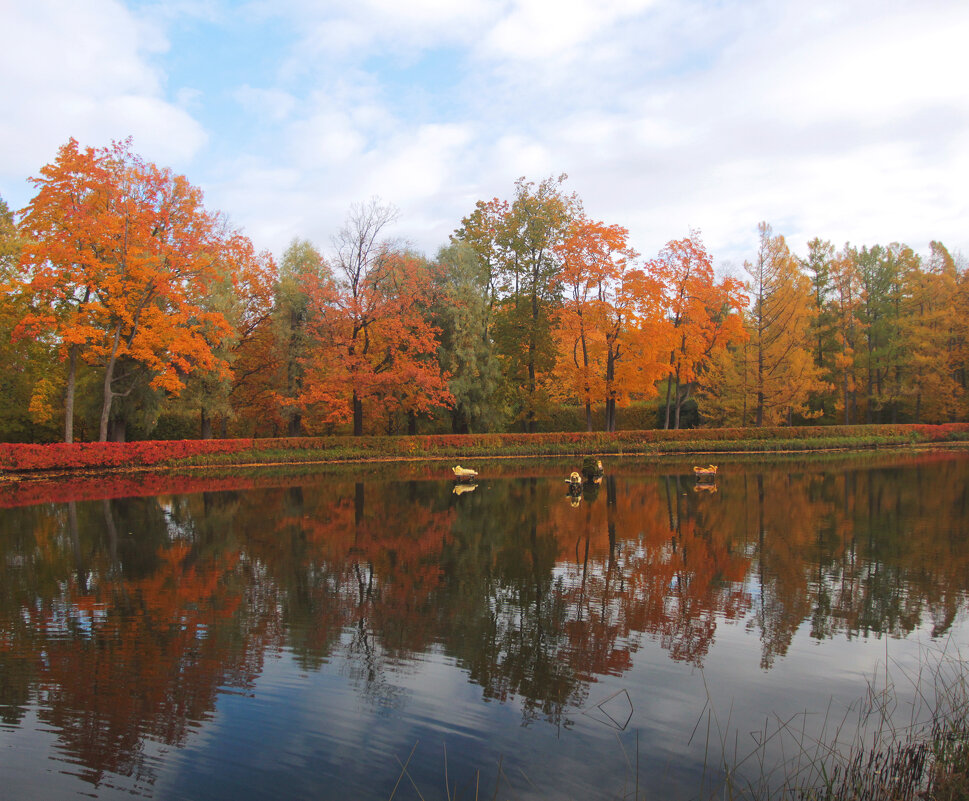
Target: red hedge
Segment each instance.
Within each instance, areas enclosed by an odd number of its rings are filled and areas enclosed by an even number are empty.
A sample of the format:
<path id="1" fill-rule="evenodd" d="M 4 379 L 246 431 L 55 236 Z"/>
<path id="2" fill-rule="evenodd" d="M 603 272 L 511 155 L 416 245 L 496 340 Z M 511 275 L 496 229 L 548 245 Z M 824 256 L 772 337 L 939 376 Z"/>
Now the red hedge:
<path id="1" fill-rule="evenodd" d="M 0 444 L 0 469 L 11 470 L 43 470 L 67 468 L 122 467 L 133 466 L 141 467 L 162 464 L 170 460 L 204 454 L 233 453 L 250 449 L 253 441 L 249 439 L 232 440 L 205 440 L 149 441 L 125 443 L 63 443 L 43 445 L 27 444 Z"/>
<path id="2" fill-rule="evenodd" d="M 600 432 L 580 433 L 429 435 L 405 437 L 312 437 L 265 439 L 150 441 L 123 443 L 0 444 L 0 470 L 19 471 L 109 467 L 147 467 L 195 456 L 273 450 L 290 451 L 327 449 L 342 445 L 357 451 L 369 451 L 377 455 L 415 456 L 442 451 L 481 448 L 523 447 L 537 443 L 565 443 L 592 451 L 605 442 L 639 444 L 659 442 L 793 439 L 875 436 L 930 442 L 945 441 L 951 434 L 969 432 L 969 423 L 934 425 L 815 426 L 795 427 L 622 431 L 612 434 Z"/>

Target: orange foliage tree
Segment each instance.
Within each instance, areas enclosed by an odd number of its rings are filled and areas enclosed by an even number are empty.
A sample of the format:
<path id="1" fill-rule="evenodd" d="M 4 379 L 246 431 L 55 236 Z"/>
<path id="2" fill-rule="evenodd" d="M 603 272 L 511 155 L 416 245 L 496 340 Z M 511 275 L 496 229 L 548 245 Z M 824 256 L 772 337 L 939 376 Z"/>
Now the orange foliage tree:
<path id="1" fill-rule="evenodd" d="M 32 310 L 20 321 L 21 334 L 52 333 L 68 362 L 65 440 L 72 440 L 74 382 L 79 357 L 103 369 L 103 400 L 98 438 L 106 441 L 113 399 L 132 390 L 120 387 L 138 367 L 149 371 L 152 386 L 176 394 L 183 388 L 185 376 L 199 369 L 210 370 L 219 366 L 213 348 L 228 337 L 231 329 L 222 313 L 207 310 L 204 300 L 220 278 L 219 265 L 225 254 L 226 232 L 218 217 L 202 208 L 202 192 L 180 177 L 132 154 L 129 140 L 102 149 L 82 148 L 72 138 L 32 181 L 39 190 L 25 210 L 21 226 L 29 240 L 22 253 L 20 278 L 32 300 Z"/>
<path id="2" fill-rule="evenodd" d="M 716 283 L 711 257 L 703 245 L 698 232 L 694 231 L 684 239 L 670 241 L 650 265 L 651 272 L 662 281 L 673 340 L 669 356 L 670 376 L 667 382 L 664 429 L 672 427 L 679 429 L 682 406 L 689 397 L 693 383 L 706 368 L 712 355 L 725 349 L 727 345 L 744 337 L 742 312 L 748 301 L 741 282 L 728 276 Z"/>
<path id="3" fill-rule="evenodd" d="M 281 411 L 274 397 L 280 358 L 274 347 L 272 318 L 278 274 L 274 258 L 267 252 L 257 253 L 249 238 L 234 233 L 226 238 L 225 256 L 219 263 L 220 279 L 214 284 L 204 304 L 208 311 L 221 313 L 229 324 L 232 333 L 213 350 L 217 358 L 213 369 L 194 371 L 186 380 L 186 388 L 164 407 L 169 421 L 180 420 L 182 424 L 197 421 L 196 431 L 203 440 L 213 438 L 216 426 L 221 437 L 227 437 L 231 421 L 236 429 L 250 434 L 261 426 L 278 426 Z"/>
<path id="4" fill-rule="evenodd" d="M 272 419 L 279 414 L 273 391 L 275 387 L 274 379 L 279 359 L 273 347 L 274 342 L 272 321 L 278 272 L 274 259 L 266 252 L 256 253 L 249 239 L 236 234 L 228 241 L 230 255 L 222 282 L 227 296 L 224 302 L 224 312 L 232 328 L 233 333 L 225 355 L 230 367 L 230 374 L 225 391 L 225 401 L 220 409 L 224 432 L 230 416 L 245 421 Z M 209 399 L 203 395 L 200 399 L 203 437 L 211 434 L 211 412 Z"/>
<path id="5" fill-rule="evenodd" d="M 954 261 L 941 243 L 933 241 L 930 245 L 930 257 L 924 264 L 908 250 L 907 269 L 903 277 L 907 288 L 908 313 L 903 318 L 899 333 L 906 356 L 908 379 L 903 391 L 911 400 L 914 423 L 955 421 L 964 409 L 965 389 L 960 380 L 960 371 L 965 369 L 965 349 L 958 346 L 966 329 L 965 306 L 959 303 L 959 274 Z"/>
<path id="6" fill-rule="evenodd" d="M 369 204 L 354 207 L 338 238 L 336 276 L 320 275 L 307 278 L 310 318 L 307 331 L 312 343 L 307 358 L 301 403 L 320 423 L 331 424 L 353 420 L 353 435 L 362 435 L 364 404 L 368 404 L 374 412 L 425 412 L 451 402 L 446 380 L 435 357 L 438 331 L 424 312 L 430 305 L 430 283 L 422 273 L 422 260 L 378 240 L 382 230 L 393 218 L 394 212 L 372 200 Z"/>
<path id="7" fill-rule="evenodd" d="M 566 236 L 555 248 L 561 263 L 561 281 L 563 289 L 563 303 L 557 317 L 560 353 L 556 373 L 568 397 L 577 397 L 584 404 L 587 430 L 592 431 L 592 402 L 608 396 L 607 384 L 614 380 L 617 328 L 623 327 L 627 320 L 626 310 L 611 304 L 610 289 L 622 276 L 636 254 L 627 244 L 628 231 L 622 227 L 589 220 L 583 214 L 571 220 Z"/>
<path id="8" fill-rule="evenodd" d="M 635 397 L 648 397 L 655 394 L 655 382 L 667 368 L 660 361 L 668 334 L 662 311 L 662 287 L 656 276 L 633 264 L 638 254 L 628 244 L 628 231 L 621 226 L 592 221 L 579 214 L 571 222 L 566 235 L 556 249 L 561 264 L 560 279 L 563 289 L 563 303 L 557 317 L 560 352 L 555 374 L 570 397 L 578 397 L 585 406 L 587 429 L 592 430 L 592 399 L 604 399 L 606 431 L 616 431 L 616 408 Z"/>

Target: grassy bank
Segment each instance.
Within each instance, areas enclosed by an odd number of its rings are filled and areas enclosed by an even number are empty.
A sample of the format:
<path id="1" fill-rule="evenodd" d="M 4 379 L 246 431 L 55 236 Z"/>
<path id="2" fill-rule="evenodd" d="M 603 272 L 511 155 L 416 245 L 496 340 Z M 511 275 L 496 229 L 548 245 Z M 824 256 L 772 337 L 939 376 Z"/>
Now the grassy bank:
<path id="1" fill-rule="evenodd" d="M 121 443 L 27 444 L 0 444 L 0 473 L 124 468 L 216 466 L 318 462 L 343 462 L 445 458 L 517 457 L 592 454 L 688 454 L 736 452 L 749 453 L 873 448 L 964 441 L 969 441 L 969 424 L 901 425 L 724 429 L 658 430 L 580 433 L 498 434 L 342 437 L 310 437 L 275 439 L 190 440 Z"/>

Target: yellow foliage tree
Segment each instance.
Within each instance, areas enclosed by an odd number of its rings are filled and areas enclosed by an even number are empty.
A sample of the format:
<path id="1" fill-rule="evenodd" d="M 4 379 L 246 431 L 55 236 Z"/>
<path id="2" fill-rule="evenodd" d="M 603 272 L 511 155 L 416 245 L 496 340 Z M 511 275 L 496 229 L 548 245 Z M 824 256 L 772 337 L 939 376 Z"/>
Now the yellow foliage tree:
<path id="1" fill-rule="evenodd" d="M 711 408 L 711 417 L 724 423 L 764 425 L 791 424 L 795 416 L 803 418 L 819 414 L 809 410 L 808 403 L 813 394 L 830 388 L 822 379 L 812 349 L 812 324 L 817 313 L 813 302 L 811 282 L 800 270 L 783 237 L 775 236 L 767 223 L 760 223 L 760 242 L 755 262 L 744 265 L 752 277 L 747 287 L 753 303 L 747 314 L 746 325 L 749 342 L 717 356 L 712 362 L 704 381 L 702 393 Z"/>

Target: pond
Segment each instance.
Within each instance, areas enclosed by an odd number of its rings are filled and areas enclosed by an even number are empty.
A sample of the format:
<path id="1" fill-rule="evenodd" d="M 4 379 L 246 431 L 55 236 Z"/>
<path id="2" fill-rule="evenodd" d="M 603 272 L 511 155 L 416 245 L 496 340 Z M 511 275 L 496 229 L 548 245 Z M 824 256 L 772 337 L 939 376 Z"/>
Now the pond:
<path id="1" fill-rule="evenodd" d="M 208 477 L 199 475 L 22 482 L 0 486 L 0 777 L 4 797 L 200 799 L 577 798 L 698 798 L 717 791 L 725 759 L 749 782 L 793 772 L 798 748 L 826 737 L 850 741 L 875 704 L 906 722 L 925 693 L 923 665 L 958 657 L 969 641 L 969 452 L 941 450 L 813 457 L 721 457 L 715 483 L 698 483 L 682 459 L 607 458 L 602 482 L 568 494 L 569 461 L 481 462 L 476 486 L 456 486 L 444 462 Z"/>

